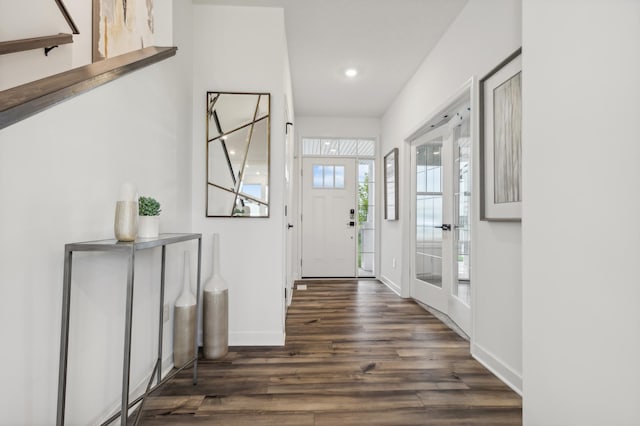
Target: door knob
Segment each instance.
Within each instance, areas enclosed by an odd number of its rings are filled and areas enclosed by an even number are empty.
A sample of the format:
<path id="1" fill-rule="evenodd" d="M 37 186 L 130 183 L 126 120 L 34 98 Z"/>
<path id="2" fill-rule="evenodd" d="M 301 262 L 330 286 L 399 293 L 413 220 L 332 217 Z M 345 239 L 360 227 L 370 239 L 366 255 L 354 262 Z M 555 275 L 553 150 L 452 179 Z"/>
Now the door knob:
<path id="1" fill-rule="evenodd" d="M 445 231 L 450 231 L 451 229 L 451 225 L 449 224 L 443 224 L 440 226 L 434 226 L 434 228 L 440 228 Z"/>

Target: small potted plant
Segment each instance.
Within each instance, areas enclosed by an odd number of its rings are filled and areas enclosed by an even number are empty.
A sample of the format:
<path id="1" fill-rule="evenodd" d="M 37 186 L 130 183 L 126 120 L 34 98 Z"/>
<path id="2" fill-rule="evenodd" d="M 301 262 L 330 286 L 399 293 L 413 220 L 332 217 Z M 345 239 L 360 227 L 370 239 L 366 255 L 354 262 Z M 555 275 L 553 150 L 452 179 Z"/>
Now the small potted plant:
<path id="1" fill-rule="evenodd" d="M 161 211 L 159 202 L 151 197 L 147 197 L 141 196 L 138 201 L 139 206 L 138 235 L 141 238 L 154 238 L 159 236 L 159 216 Z"/>

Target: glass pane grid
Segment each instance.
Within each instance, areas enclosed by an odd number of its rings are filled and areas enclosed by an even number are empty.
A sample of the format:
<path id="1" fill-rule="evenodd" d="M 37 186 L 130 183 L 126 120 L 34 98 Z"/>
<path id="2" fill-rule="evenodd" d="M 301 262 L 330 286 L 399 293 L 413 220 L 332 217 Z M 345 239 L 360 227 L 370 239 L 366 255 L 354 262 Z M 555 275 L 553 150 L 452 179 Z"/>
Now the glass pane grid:
<path id="1" fill-rule="evenodd" d="M 335 138 L 302 138 L 302 156 L 324 156 L 363 157 L 375 157 L 375 140 L 371 139 L 357 139 Z"/>

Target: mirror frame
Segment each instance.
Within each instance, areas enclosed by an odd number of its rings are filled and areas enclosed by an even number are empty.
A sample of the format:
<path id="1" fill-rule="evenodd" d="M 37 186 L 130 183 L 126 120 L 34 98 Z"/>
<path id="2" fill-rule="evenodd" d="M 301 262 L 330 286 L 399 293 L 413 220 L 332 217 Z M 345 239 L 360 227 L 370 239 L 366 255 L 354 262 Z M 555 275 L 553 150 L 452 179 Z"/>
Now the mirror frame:
<path id="1" fill-rule="evenodd" d="M 271 179 L 270 168 L 271 116 L 271 98 L 270 93 L 258 92 L 240 92 L 206 91 L 206 176 L 205 213 L 206 217 L 260 218 L 270 218 L 270 183 Z M 235 132 L 245 129 L 250 126 L 248 141 L 242 162 L 242 168 L 239 172 L 238 182 L 234 182 L 233 190 L 212 182 L 213 178 L 210 167 L 210 147 L 211 143 Z M 240 189 L 244 180 L 245 167 L 250 150 L 254 126 L 262 120 L 267 120 L 266 142 L 267 158 L 267 173 L 265 193 L 264 199 L 252 198 L 246 194 L 242 194 Z M 236 128 L 212 136 L 210 129 L 210 123 L 214 120 L 219 127 L 218 111 L 216 111 L 216 103 L 220 95 L 240 95 L 244 96 L 251 95 L 257 96 L 257 101 L 252 120 Z M 228 215 L 210 214 L 210 190 L 211 186 L 234 194 L 234 200 L 231 210 Z M 238 199 L 250 200 L 266 207 L 266 214 L 254 215 L 235 214 Z M 266 97 L 266 114 L 258 118 L 257 116 L 263 97 Z M 230 156 L 226 152 L 226 145 L 223 144 L 225 150 L 227 162 L 231 168 Z"/>

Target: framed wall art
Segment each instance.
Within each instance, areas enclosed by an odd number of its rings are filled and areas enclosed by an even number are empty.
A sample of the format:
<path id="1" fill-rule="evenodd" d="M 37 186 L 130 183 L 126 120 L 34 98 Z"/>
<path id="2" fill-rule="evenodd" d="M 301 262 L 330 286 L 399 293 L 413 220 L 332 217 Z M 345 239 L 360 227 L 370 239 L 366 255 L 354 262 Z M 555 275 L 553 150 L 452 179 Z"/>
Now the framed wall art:
<path id="1" fill-rule="evenodd" d="M 490 221 L 521 221 L 522 187 L 522 59 L 521 49 L 518 49 L 484 77 L 480 81 L 480 189 L 480 219 Z"/>
<path id="2" fill-rule="evenodd" d="M 398 170 L 398 148 L 393 148 L 384 158 L 384 214 L 386 220 L 398 220 L 398 180 L 397 176 Z"/>
<path id="3" fill-rule="evenodd" d="M 153 0 L 93 0 L 93 25 L 92 48 L 92 61 L 94 62 L 120 55 L 154 45 L 154 25 Z"/>

